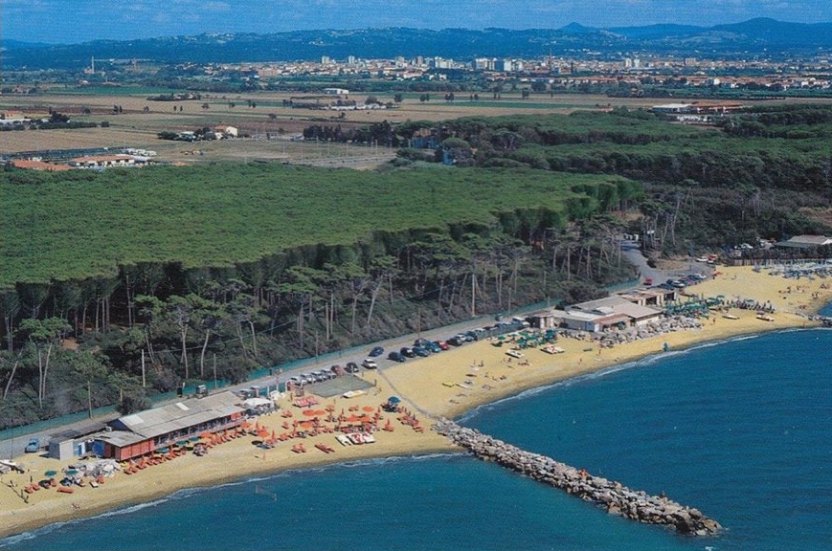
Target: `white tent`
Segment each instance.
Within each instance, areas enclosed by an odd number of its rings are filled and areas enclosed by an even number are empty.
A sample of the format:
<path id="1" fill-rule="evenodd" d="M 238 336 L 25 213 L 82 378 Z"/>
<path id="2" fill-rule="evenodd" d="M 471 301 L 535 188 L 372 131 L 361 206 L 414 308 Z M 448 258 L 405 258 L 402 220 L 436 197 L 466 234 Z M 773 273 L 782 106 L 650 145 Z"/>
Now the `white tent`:
<path id="1" fill-rule="evenodd" d="M 243 407 L 247 409 L 255 409 L 259 407 L 265 407 L 267 408 L 273 406 L 273 401 L 265 398 L 257 397 L 246 399 L 243 403 Z"/>

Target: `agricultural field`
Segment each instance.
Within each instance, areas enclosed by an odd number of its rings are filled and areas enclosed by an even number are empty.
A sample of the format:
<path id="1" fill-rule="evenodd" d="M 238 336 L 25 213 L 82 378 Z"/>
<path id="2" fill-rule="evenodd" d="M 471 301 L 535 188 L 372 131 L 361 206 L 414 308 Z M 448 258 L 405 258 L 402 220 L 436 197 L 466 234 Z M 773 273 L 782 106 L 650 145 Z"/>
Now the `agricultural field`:
<path id="1" fill-rule="evenodd" d="M 50 93 L 34 96 L 0 96 L 0 110 L 23 113 L 33 117 L 47 117 L 50 108 L 70 116 L 80 122 L 109 122 L 109 128 L 12 132 L 0 132 L 0 153 L 55 149 L 105 147 L 138 147 L 160 151 L 160 160 L 182 162 L 252 159 L 299 161 L 338 166 L 339 156 L 366 159 L 377 155 L 368 155 L 364 149 L 331 151 L 309 144 L 294 145 L 239 143 L 214 146 L 171 143 L 158 139 L 157 134 L 162 131 L 192 130 L 219 125 L 231 125 L 254 137 L 285 137 L 299 133 L 309 124 L 338 124 L 345 128 L 383 121 L 398 123 L 414 120 L 438 121 L 469 117 L 528 114 L 541 115 L 552 113 L 566 114 L 578 110 L 605 110 L 611 107 L 624 106 L 631 108 L 647 107 L 661 101 L 648 98 L 613 98 L 591 95 L 535 95 L 523 101 L 518 94 L 504 93 L 498 102 L 484 96 L 479 102 L 472 102 L 463 94 L 453 103 L 445 102 L 439 94 L 433 94 L 431 102 L 419 103 L 418 95 L 406 94 L 402 103 L 390 110 L 343 112 L 343 118 L 336 112 L 283 107 L 284 99 L 316 96 L 284 93 L 204 94 L 201 99 L 177 102 L 148 101 L 148 97 L 159 90 L 105 88 L 92 90 L 86 95 L 80 90 L 56 89 Z M 381 154 L 378 162 L 352 159 L 349 166 L 375 166 L 390 157 Z M 378 93 L 373 95 L 383 102 L 393 101 L 393 94 Z M 349 96 L 361 104 L 368 95 L 362 94 Z M 123 108 L 120 114 L 113 114 L 114 104 Z M 196 150 L 206 151 L 202 155 L 189 153 Z M 257 107 L 248 107 L 252 101 Z"/>

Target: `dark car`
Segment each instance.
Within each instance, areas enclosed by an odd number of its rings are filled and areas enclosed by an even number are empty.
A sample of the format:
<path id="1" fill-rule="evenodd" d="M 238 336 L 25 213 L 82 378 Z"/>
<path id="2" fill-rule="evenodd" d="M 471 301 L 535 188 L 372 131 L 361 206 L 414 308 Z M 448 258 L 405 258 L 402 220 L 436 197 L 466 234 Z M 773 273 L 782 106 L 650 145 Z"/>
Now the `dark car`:
<path id="1" fill-rule="evenodd" d="M 419 347 L 426 348 L 429 344 L 431 342 L 423 338 L 419 338 L 414 341 L 414 347 Z"/>
<path id="2" fill-rule="evenodd" d="M 381 356 L 384 352 L 384 348 L 380 346 L 373 347 L 369 354 L 370 357 L 376 357 Z"/>
<path id="3" fill-rule="evenodd" d="M 454 346 L 461 346 L 466 340 L 463 336 L 457 335 L 447 340 L 447 343 Z"/>
<path id="4" fill-rule="evenodd" d="M 412 358 L 416 355 L 412 348 L 408 347 L 402 347 L 399 352 L 403 356 L 410 358 Z"/>
<path id="5" fill-rule="evenodd" d="M 389 353 L 388 358 L 389 359 L 393 361 L 399 362 L 403 362 L 407 360 L 406 359 L 401 353 L 393 351 Z"/>
<path id="6" fill-rule="evenodd" d="M 354 362 L 347 362 L 345 370 L 349 373 L 355 373 L 359 372 L 359 366 Z"/>
<path id="7" fill-rule="evenodd" d="M 427 357 L 429 356 L 431 352 L 426 348 L 420 347 L 414 347 L 412 350 L 415 355 L 421 357 Z"/>
<path id="8" fill-rule="evenodd" d="M 426 347 L 429 350 L 433 353 L 438 353 L 442 351 L 441 345 L 436 341 L 432 341 L 427 344 Z"/>

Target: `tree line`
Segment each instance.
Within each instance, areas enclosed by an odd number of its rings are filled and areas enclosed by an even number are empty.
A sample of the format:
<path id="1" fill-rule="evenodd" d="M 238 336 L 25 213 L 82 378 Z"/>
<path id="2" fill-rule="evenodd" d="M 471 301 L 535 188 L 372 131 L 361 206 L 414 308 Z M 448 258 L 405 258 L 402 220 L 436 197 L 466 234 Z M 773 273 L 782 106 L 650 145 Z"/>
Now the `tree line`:
<path id="1" fill-rule="evenodd" d="M 460 226 L 446 231 L 424 230 L 387 235 L 379 242 L 323 249 L 311 247 L 231 267 L 184 269 L 174 264 L 147 263 L 120 267 L 118 277 L 59 282 L 49 285 L 21 284 L 0 294 L 5 349 L 0 355 L 0 380 L 3 386 L 0 416 L 4 427 L 115 402 L 124 413 L 147 406 L 147 397 L 175 389 L 185 382 L 220 380 L 243 381 L 252 369 L 335 350 L 384 337 L 427 328 L 544 299 L 573 301 L 597 296 L 600 284 L 632 276 L 629 267 L 621 261 L 614 238 L 621 224 L 587 206 L 588 218 L 569 221 L 548 218 L 532 212 L 503 215 L 498 226 Z"/>

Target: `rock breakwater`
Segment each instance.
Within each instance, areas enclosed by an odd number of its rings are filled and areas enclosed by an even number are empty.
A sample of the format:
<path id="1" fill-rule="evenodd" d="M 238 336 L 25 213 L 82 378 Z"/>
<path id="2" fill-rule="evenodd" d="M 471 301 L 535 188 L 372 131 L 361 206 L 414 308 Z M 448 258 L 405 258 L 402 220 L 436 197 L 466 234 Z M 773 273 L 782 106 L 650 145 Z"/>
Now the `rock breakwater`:
<path id="1" fill-rule="evenodd" d="M 494 462 L 540 482 L 556 487 L 582 499 L 596 504 L 610 513 L 645 523 L 669 526 L 679 533 L 700 536 L 716 535 L 722 529 L 718 522 L 705 516 L 695 508 L 684 506 L 663 496 L 651 496 L 644 492 L 630 489 L 618 482 L 591 475 L 584 470 L 575 468 L 543 455 L 531 453 L 472 429 L 461 426 L 444 418 L 435 425 L 435 430 L 456 444 L 467 449 L 480 459 Z"/>

